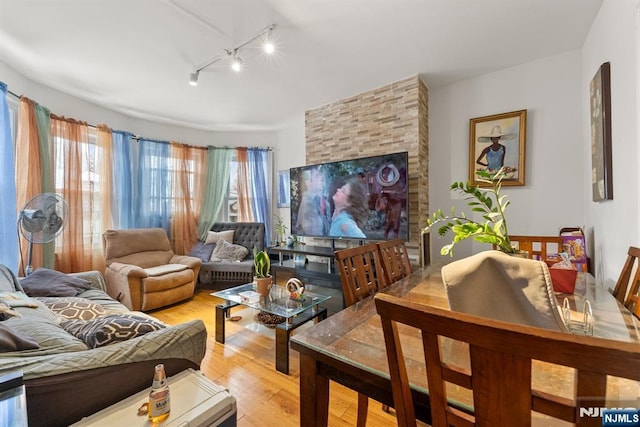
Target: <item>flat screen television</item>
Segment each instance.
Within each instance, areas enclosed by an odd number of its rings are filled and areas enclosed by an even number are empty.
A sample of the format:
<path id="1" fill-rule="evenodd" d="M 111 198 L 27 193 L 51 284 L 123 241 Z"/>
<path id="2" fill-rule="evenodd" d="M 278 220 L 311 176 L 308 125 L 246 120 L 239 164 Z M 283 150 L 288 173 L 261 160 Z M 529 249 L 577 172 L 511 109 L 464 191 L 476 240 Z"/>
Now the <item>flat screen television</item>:
<path id="1" fill-rule="evenodd" d="M 290 188 L 291 230 L 293 235 L 339 239 L 384 240 L 401 238 L 407 241 L 409 237 L 408 222 L 408 183 L 407 176 L 408 152 L 396 153 L 290 168 Z"/>

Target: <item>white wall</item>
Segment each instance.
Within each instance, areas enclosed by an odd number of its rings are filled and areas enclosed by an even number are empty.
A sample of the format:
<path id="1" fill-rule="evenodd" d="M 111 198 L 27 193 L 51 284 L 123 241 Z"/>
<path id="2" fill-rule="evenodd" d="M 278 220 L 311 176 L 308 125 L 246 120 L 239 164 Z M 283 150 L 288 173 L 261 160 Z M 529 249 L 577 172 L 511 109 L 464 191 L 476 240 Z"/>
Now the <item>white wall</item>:
<path id="1" fill-rule="evenodd" d="M 306 164 L 305 149 L 305 125 L 304 112 L 301 112 L 299 117 L 297 117 L 285 126 L 285 128 L 278 132 L 277 141 L 274 147 L 275 166 L 273 171 L 277 174 L 277 171 L 287 170 L 293 167 L 301 166 Z M 274 202 L 274 212 L 282 218 L 286 224 L 290 233 L 290 214 L 291 216 L 290 208 L 277 208 Z M 277 186 L 277 175 L 273 181 Z M 277 194 L 274 189 L 274 194 Z"/>
<path id="2" fill-rule="evenodd" d="M 583 160 L 587 166 L 583 172 L 582 181 L 590 185 L 591 171 L 589 95 L 589 84 L 600 65 L 607 61 L 611 63 L 612 142 L 613 160 L 613 200 L 596 203 L 592 201 L 590 190 L 584 202 L 586 219 L 593 242 L 597 277 L 612 285 L 622 269 L 628 246 L 640 246 L 639 211 L 640 198 L 639 193 L 640 186 L 638 170 L 640 159 L 638 125 L 639 121 L 638 94 L 640 87 L 638 83 L 638 8 L 640 4 L 639 0 L 605 0 L 594 22 L 583 47 L 581 92 L 583 97 L 580 104 L 582 117 Z"/>
<path id="3" fill-rule="evenodd" d="M 582 133 L 582 116 L 580 106 L 583 101 L 581 79 L 581 52 L 576 50 L 439 88 L 430 89 L 429 104 L 430 144 L 430 164 L 429 204 L 431 212 L 439 208 L 448 213 L 452 205 L 471 215 L 464 201 L 448 190 L 453 181 L 468 181 L 469 143 L 469 122 L 471 118 L 525 109 L 527 114 L 525 187 L 503 187 L 511 202 L 506 215 L 510 235 L 557 235 L 562 226 L 581 226 L 585 224 L 584 199 L 590 186 L 584 183 L 584 157 L 582 152 L 585 142 Z M 487 244 L 464 242 L 456 246 L 454 260 L 487 249 Z M 432 235 L 432 261 L 450 262 L 451 258 L 439 256 L 439 249 L 453 237 L 442 238 Z"/>

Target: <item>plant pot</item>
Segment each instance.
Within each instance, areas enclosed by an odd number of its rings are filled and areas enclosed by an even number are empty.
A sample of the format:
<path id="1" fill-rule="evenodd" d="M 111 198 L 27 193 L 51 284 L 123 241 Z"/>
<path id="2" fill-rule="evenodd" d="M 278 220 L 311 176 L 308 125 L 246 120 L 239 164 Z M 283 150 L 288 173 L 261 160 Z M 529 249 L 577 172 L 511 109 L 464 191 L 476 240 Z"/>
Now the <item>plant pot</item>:
<path id="1" fill-rule="evenodd" d="M 254 277 L 254 283 L 256 284 L 256 288 L 257 292 L 261 294 L 261 296 L 266 297 L 264 298 L 268 297 L 272 284 L 272 276 L 262 278 Z"/>

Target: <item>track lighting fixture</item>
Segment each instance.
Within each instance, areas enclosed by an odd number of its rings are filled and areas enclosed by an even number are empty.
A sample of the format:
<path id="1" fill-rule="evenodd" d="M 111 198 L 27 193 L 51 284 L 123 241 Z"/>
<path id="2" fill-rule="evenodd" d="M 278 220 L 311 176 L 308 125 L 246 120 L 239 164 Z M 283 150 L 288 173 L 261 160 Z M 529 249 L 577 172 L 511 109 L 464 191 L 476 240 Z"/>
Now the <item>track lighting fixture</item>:
<path id="1" fill-rule="evenodd" d="M 242 68 L 242 58 L 237 55 L 237 52 L 234 51 L 233 55 L 233 59 L 231 64 L 231 68 L 236 72 L 240 72 Z"/>
<path id="2" fill-rule="evenodd" d="M 273 54 L 275 50 L 275 46 L 273 42 L 273 32 L 277 25 L 274 23 L 265 28 L 252 38 L 232 49 L 224 49 L 215 57 L 194 70 L 190 75 L 190 85 L 197 86 L 200 71 L 206 68 L 222 59 L 224 54 L 232 58 L 231 67 L 235 72 L 241 72 L 243 65 L 243 59 L 238 54 L 240 50 L 250 43 L 262 37 L 262 44 L 264 52 L 268 54 Z"/>
<path id="3" fill-rule="evenodd" d="M 197 86 L 198 83 L 199 71 L 197 71 L 195 72 L 190 74 L 190 79 L 189 84 L 192 86 Z"/>

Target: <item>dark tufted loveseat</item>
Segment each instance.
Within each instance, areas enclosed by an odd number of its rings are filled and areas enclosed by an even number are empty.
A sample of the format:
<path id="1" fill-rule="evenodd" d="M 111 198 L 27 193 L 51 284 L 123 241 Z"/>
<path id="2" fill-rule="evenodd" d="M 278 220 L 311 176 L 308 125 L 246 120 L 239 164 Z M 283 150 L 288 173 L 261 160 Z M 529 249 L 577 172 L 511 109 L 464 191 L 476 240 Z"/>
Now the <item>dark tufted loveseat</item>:
<path id="1" fill-rule="evenodd" d="M 264 249 L 265 227 L 263 223 L 251 222 L 219 222 L 213 224 L 211 231 L 217 232 L 229 230 L 234 230 L 233 243 L 244 246 L 249 250 L 249 254 L 242 262 L 233 262 L 229 261 L 217 262 L 207 261 L 202 263 L 199 278 L 201 287 L 216 289 L 224 289 L 229 287 L 252 282 L 253 280 L 253 252 L 254 245 L 259 251 Z"/>

